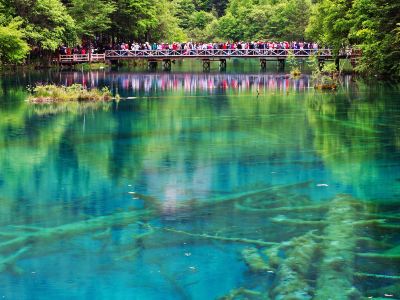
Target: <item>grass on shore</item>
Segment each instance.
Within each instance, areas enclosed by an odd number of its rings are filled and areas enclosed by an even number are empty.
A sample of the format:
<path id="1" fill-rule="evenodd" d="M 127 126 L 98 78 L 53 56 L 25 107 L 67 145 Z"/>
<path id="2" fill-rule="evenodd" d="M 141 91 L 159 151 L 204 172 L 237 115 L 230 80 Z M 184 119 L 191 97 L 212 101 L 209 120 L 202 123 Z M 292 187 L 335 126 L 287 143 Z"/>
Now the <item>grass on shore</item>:
<path id="1" fill-rule="evenodd" d="M 70 86 L 44 85 L 38 85 L 31 90 L 31 94 L 28 100 L 32 103 L 49 103 L 72 102 L 85 102 L 106 101 L 110 101 L 113 99 L 110 90 L 106 87 L 99 89 L 95 88 L 89 89 L 85 87 L 80 84 L 74 84 Z"/>
<path id="2" fill-rule="evenodd" d="M 97 63 L 85 63 L 73 66 L 75 70 L 90 71 L 107 69 L 109 67 L 106 63 L 102 63 L 101 62 Z"/>

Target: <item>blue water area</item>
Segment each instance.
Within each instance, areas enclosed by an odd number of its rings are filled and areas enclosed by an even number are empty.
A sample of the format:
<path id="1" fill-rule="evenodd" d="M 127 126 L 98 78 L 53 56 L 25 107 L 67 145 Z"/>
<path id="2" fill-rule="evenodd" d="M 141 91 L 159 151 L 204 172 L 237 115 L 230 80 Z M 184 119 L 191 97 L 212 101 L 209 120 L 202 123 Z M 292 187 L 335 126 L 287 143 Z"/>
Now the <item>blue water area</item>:
<path id="1" fill-rule="evenodd" d="M 365 81 L 349 76 L 343 77 L 336 91 L 321 92 L 314 89 L 312 80 L 308 74 L 294 80 L 284 74 L 258 72 L 250 66 L 235 62 L 230 73 L 187 72 L 182 66 L 170 73 L 119 71 L 20 73 L 0 76 L 0 299 L 314 299 L 325 299 L 331 285 L 339 291 L 332 299 L 357 299 L 361 297 L 385 297 L 400 298 L 399 277 L 400 181 L 400 90 L 398 85 Z M 107 86 L 122 100 L 103 103 L 29 104 L 27 88 L 39 83 L 81 84 L 90 88 Z"/>

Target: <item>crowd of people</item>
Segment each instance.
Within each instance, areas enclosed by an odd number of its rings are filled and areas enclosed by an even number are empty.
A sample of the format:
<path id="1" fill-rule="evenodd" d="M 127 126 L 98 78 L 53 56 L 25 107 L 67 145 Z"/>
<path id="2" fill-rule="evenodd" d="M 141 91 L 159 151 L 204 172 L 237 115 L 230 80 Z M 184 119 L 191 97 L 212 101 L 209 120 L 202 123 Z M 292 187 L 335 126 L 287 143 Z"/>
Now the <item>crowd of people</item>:
<path id="1" fill-rule="evenodd" d="M 183 54 L 190 54 L 194 50 L 271 50 L 279 49 L 308 50 L 318 50 L 319 46 L 318 43 L 312 42 L 295 41 L 289 42 L 285 41 L 281 42 L 272 42 L 257 41 L 253 42 L 229 42 L 219 43 L 215 42 L 211 43 L 196 43 L 192 42 L 180 43 L 175 42 L 173 43 L 136 43 L 138 42 L 122 43 L 101 47 L 102 46 L 95 47 L 91 46 L 85 47 L 76 46 L 78 47 L 71 48 L 64 46 L 60 47 L 59 52 L 61 55 L 82 54 L 88 54 L 90 50 L 93 53 L 104 53 L 105 50 L 164 50 L 177 51 Z"/>
<path id="2" fill-rule="evenodd" d="M 186 50 L 208 50 L 217 49 L 221 50 L 234 49 L 247 49 L 251 50 L 258 49 L 296 49 L 294 50 L 312 49 L 316 50 L 320 47 L 317 43 L 305 42 L 296 42 L 298 41 L 289 42 L 285 41 L 281 42 L 270 42 L 257 41 L 255 42 L 240 42 L 210 43 L 194 43 L 190 42 L 184 43 L 155 43 L 151 44 L 147 42 L 145 43 L 123 43 L 116 45 L 111 49 L 116 50 L 171 50 L 175 51 Z"/>

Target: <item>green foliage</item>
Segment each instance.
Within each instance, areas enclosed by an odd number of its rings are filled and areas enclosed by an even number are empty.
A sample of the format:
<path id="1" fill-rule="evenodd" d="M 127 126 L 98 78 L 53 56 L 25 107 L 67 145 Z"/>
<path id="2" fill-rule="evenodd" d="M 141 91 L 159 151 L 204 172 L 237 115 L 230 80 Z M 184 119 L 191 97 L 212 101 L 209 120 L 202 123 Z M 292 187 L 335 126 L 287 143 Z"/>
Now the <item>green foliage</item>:
<path id="1" fill-rule="evenodd" d="M 58 0 L 39 0 L 34 2 L 34 6 L 27 10 L 28 12 L 24 18 L 24 25 L 26 34 L 30 43 L 36 45 L 45 50 L 54 51 L 61 43 L 73 43 L 76 41 L 75 28 L 75 23 L 71 16 L 68 13 L 64 5 Z M 28 3 L 24 4 L 29 7 Z M 22 2 L 27 2 L 26 0 Z"/>
<path id="2" fill-rule="evenodd" d="M 109 66 L 105 63 L 99 62 L 95 62 L 97 63 L 85 63 L 77 65 L 74 66 L 76 70 L 85 70 L 83 71 L 98 70 L 107 69 Z"/>
<path id="3" fill-rule="evenodd" d="M 175 17 L 177 17 L 179 21 L 179 26 L 183 29 L 188 29 L 190 25 L 190 19 L 193 13 L 196 11 L 195 6 L 192 0 L 177 0 L 174 2 L 175 8 Z"/>
<path id="4" fill-rule="evenodd" d="M 189 20 L 189 24 L 188 33 L 189 37 L 194 40 L 197 41 L 207 42 L 213 39 L 214 35 L 213 34 L 214 27 L 216 19 L 214 15 L 210 13 L 203 11 L 199 11 L 194 13 L 193 13 Z M 210 24 L 213 24 L 213 27 L 210 27 Z"/>
<path id="5" fill-rule="evenodd" d="M 307 64 L 309 67 L 313 72 L 315 71 L 319 71 L 318 59 L 316 55 L 312 54 L 314 55 L 310 55 L 307 60 Z"/>
<path id="6" fill-rule="evenodd" d="M 184 42 L 189 40 L 206 42 L 216 40 L 242 41 L 271 40 L 312 40 L 333 48 L 336 56 L 343 47 L 357 48 L 363 51 L 355 70 L 369 74 L 395 75 L 400 76 L 400 2 L 381 0 L 280 0 L 159 0 L 0 0 L 0 40 L 0 53 L 2 62 L 21 62 L 27 53 L 26 41 L 34 49 L 43 54 L 52 52 L 62 44 L 73 46 L 81 41 L 96 40 L 105 44 L 135 41 L 144 42 Z"/>
<path id="7" fill-rule="evenodd" d="M 299 62 L 296 58 L 293 52 L 294 51 L 289 50 L 287 58 L 287 62 L 289 66 L 293 69 L 294 68 L 298 68 L 299 66 Z"/>
<path id="8" fill-rule="evenodd" d="M 337 54 L 341 46 L 349 44 L 348 36 L 351 26 L 352 20 L 349 19 L 348 14 L 351 3 L 350 1 L 336 0 L 323 0 L 315 5 L 312 11 L 309 24 L 306 30 L 306 33 L 309 39 L 315 40 L 327 45 L 331 45 Z"/>
<path id="9" fill-rule="evenodd" d="M 327 65 L 326 63 L 322 69 L 323 72 L 327 73 L 332 74 L 337 72 L 337 69 L 335 63 L 327 63 Z"/>
<path id="10" fill-rule="evenodd" d="M 3 18 L 7 20 L 17 17 L 22 20 L 21 28 L 24 32 L 28 42 L 33 47 L 37 47 L 41 49 L 53 51 L 62 43 L 73 43 L 76 41 L 75 28 L 75 22 L 68 13 L 66 8 L 60 0 L 36 0 L 38 1 L 22 0 L 17 1 L 9 0 L 3 0 L 3 7 L 0 6 L 0 15 L 3 14 Z"/>
<path id="11" fill-rule="evenodd" d="M 179 27 L 179 20 L 176 16 L 176 13 L 172 13 L 176 8 L 173 3 L 166 0 L 158 0 L 156 6 L 159 13 L 157 22 L 155 28 L 150 36 L 151 36 L 153 41 L 178 42 L 184 42 L 188 39 L 186 35 L 182 28 Z"/>
<path id="12" fill-rule="evenodd" d="M 81 36 L 87 36 L 91 37 L 95 36 L 95 34 L 103 32 L 109 29 L 111 25 L 111 20 L 110 15 L 114 12 L 116 8 L 114 3 L 107 2 L 103 0 L 71 0 L 71 6 L 69 9 L 70 15 L 76 20 L 77 26 L 77 33 Z"/>
<path id="13" fill-rule="evenodd" d="M 27 43 L 24 39 L 24 34 L 19 28 L 22 22 L 19 20 L 14 20 L 7 26 L 0 26 L 0 64 L 9 63 L 18 63 L 24 60 L 29 50 L 29 47 Z"/>
<path id="14" fill-rule="evenodd" d="M 289 0 L 283 12 L 284 17 L 288 19 L 287 20 L 284 26 L 283 32 L 283 36 L 290 40 L 301 40 L 305 38 L 305 28 L 307 27 L 309 20 L 311 8 L 311 1 L 307 0 Z"/>
<path id="15" fill-rule="evenodd" d="M 116 9 L 111 18 L 112 20 L 111 35 L 118 37 L 119 41 L 140 40 L 152 40 L 151 34 L 158 24 L 157 16 L 159 12 L 157 12 L 156 0 L 115 0 L 116 5 Z"/>
<path id="16" fill-rule="evenodd" d="M 246 40 L 264 40 L 268 39 L 289 40 L 299 40 L 304 39 L 304 34 L 309 18 L 311 6 L 310 0 L 286 0 L 275 3 L 274 1 L 258 1 L 230 0 L 226 14 L 219 19 L 219 26 L 216 26 L 215 35 L 223 39 Z"/>
<path id="17" fill-rule="evenodd" d="M 213 21 L 215 18 L 212 14 L 204 11 L 199 11 L 194 13 L 193 13 L 190 18 L 189 25 L 190 28 L 193 29 L 197 28 L 202 30 L 203 29 L 207 26 L 206 25 Z"/>
<path id="18" fill-rule="evenodd" d="M 217 37 L 222 37 L 228 40 L 239 40 L 242 34 L 242 33 L 239 26 L 239 22 L 229 11 L 228 13 L 219 19 L 217 24 L 216 25 L 215 29 Z"/>
<path id="19" fill-rule="evenodd" d="M 300 69 L 299 62 L 296 58 L 293 52 L 294 51 L 289 51 L 286 62 L 287 62 L 290 68 L 290 74 L 295 77 L 301 75 L 301 71 Z"/>
<path id="20" fill-rule="evenodd" d="M 322 0 L 316 4 L 313 10 L 307 30 L 308 37 L 334 47 L 337 53 L 340 48 L 345 47 L 357 48 L 362 50 L 362 56 L 356 69 L 363 73 L 372 74 L 393 75 L 400 76 L 400 45 L 399 40 L 400 2 L 396 1 L 372 0 L 355 0 L 351 1 L 335 0 Z"/>
<path id="21" fill-rule="evenodd" d="M 312 71 L 312 75 L 311 77 L 315 87 L 319 89 L 335 89 L 337 84 L 337 78 L 333 77 L 332 75 L 337 72 L 335 63 L 331 63 L 325 64 L 321 71 L 317 56 L 312 55 L 308 58 L 307 63 Z"/>

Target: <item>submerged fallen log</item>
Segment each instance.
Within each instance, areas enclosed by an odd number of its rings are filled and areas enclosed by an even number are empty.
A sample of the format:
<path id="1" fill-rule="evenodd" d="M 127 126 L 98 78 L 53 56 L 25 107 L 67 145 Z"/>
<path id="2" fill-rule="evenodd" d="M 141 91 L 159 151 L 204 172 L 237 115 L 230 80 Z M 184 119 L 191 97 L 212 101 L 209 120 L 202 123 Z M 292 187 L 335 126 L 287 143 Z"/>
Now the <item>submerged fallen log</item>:
<path id="1" fill-rule="evenodd" d="M 42 246 L 44 244 L 90 232 L 94 232 L 100 230 L 104 230 L 110 227 L 117 226 L 125 226 L 152 215 L 153 211 L 147 210 L 137 211 L 121 212 L 106 216 L 96 217 L 92 219 L 64 225 L 58 226 L 51 228 L 36 228 L 33 232 L 32 230 L 25 232 L 16 232 L 15 237 L 7 241 L 0 243 L 0 251 L 1 255 L 0 262 L 0 271 L 9 268 L 10 263 L 13 263 L 17 260 L 12 258 L 19 258 L 23 255 L 26 255 L 28 251 L 21 253 L 21 249 L 27 249 L 38 245 Z"/>
<path id="2" fill-rule="evenodd" d="M 198 238 L 205 239 L 215 240 L 223 242 L 231 242 L 236 243 L 251 244 L 263 247 L 274 245 L 278 244 L 277 243 L 251 239 L 235 237 L 227 237 L 215 235 L 204 234 L 204 233 L 200 234 L 183 231 L 170 228 L 161 228 L 165 231 L 177 234 L 184 235 L 185 235 Z"/>
<path id="3" fill-rule="evenodd" d="M 319 227 L 323 227 L 329 224 L 327 221 L 317 220 L 310 220 L 296 219 L 288 218 L 284 215 L 280 215 L 270 219 L 272 223 L 294 226 L 298 227 L 299 226 Z"/>
<path id="4" fill-rule="evenodd" d="M 100 231 L 100 234 L 96 235 L 95 238 L 108 238 L 107 230 L 114 226 L 126 226 L 138 222 L 146 221 L 159 216 L 160 212 L 161 200 L 158 204 L 156 198 L 133 192 L 132 196 L 145 200 L 149 208 L 141 210 L 134 210 L 123 212 L 118 212 L 108 215 L 49 228 L 44 228 L 32 226 L 16 228 L 15 226 L 13 232 L 0 232 L 0 236 L 9 239 L 0 243 L 0 271 L 8 269 L 20 258 L 29 254 L 29 250 L 33 247 L 80 235 L 92 232 Z M 238 193 L 227 196 L 220 196 L 199 201 L 191 201 L 190 204 L 193 209 L 198 209 L 212 205 L 217 205 L 241 200 L 250 197 L 261 197 L 266 194 L 295 188 L 299 188 L 309 184 L 309 182 L 274 186 L 259 190 Z M 193 234 L 171 229 L 166 229 L 177 234 L 182 234 L 191 235 L 198 238 L 217 240 L 227 242 L 251 244 L 263 247 L 273 245 L 274 243 L 243 238 L 214 236 L 205 234 Z"/>
<path id="5" fill-rule="evenodd" d="M 301 236 L 271 247 L 264 251 L 268 259 L 268 267 L 276 270 L 275 282 L 270 292 L 270 296 L 274 299 L 311 299 L 322 300 L 357 299 L 361 297 L 360 292 L 353 286 L 354 264 L 356 249 L 359 240 L 358 231 L 359 219 L 360 203 L 348 196 L 340 195 L 327 204 L 328 211 L 323 221 L 312 221 L 297 219 L 290 219 L 284 216 L 278 216 L 271 221 L 285 225 L 305 225 L 318 228 L 322 227 L 324 235 L 320 237 L 312 231 Z M 309 274 L 316 274 L 315 283 L 310 282 Z M 261 265 L 257 259 L 257 266 Z"/>
<path id="6" fill-rule="evenodd" d="M 354 275 L 355 277 L 366 278 L 384 279 L 397 280 L 395 281 L 400 280 L 400 276 L 396 275 L 392 275 L 376 274 L 369 273 L 355 272 Z M 400 290 L 399 291 L 400 293 Z"/>
<path id="7" fill-rule="evenodd" d="M 313 233 L 309 232 L 303 236 L 295 238 L 291 241 L 292 248 L 290 248 L 285 252 L 286 258 L 281 261 L 278 268 L 274 287 L 270 293 L 273 299 L 312 299 L 313 293 L 314 293 L 313 288 L 308 282 L 307 276 L 311 269 L 319 246 Z"/>
<path id="8" fill-rule="evenodd" d="M 202 207 L 206 207 L 210 205 L 217 205 L 221 203 L 240 202 L 238 201 L 257 199 L 264 199 L 264 201 L 268 201 L 268 196 L 281 192 L 287 192 L 288 190 L 304 188 L 310 185 L 312 181 L 304 181 L 306 182 L 295 183 L 276 185 L 262 189 L 251 191 L 241 192 L 224 196 L 218 196 L 213 198 L 200 200 L 196 199 L 189 201 L 192 205 L 199 208 Z M 183 206 L 187 206 L 186 202 Z"/>
<path id="9" fill-rule="evenodd" d="M 241 287 L 242 288 L 235 289 L 231 291 L 226 295 L 222 297 L 218 298 L 218 300 L 238 300 L 242 299 L 251 300 L 266 300 L 270 299 L 268 298 L 260 292 L 251 290 Z"/>
<path id="10" fill-rule="evenodd" d="M 315 212 L 313 211 L 319 212 L 323 212 L 327 210 L 327 206 L 325 203 L 321 204 L 310 205 L 298 206 L 287 206 L 283 207 L 267 208 L 257 208 L 245 206 L 244 205 L 239 203 L 235 203 L 235 208 L 242 211 L 249 212 L 253 212 L 267 214 L 286 213 L 290 213 Z"/>
<path id="11" fill-rule="evenodd" d="M 261 272 L 265 272 L 272 271 L 268 264 L 264 260 L 260 254 L 257 248 L 251 247 L 243 249 L 241 253 L 244 261 L 251 271 L 256 273 Z"/>
<path id="12" fill-rule="evenodd" d="M 360 293 L 353 285 L 355 251 L 357 243 L 357 229 L 352 225 L 357 219 L 357 208 L 347 196 L 338 196 L 330 204 L 330 208 L 327 214 L 326 220 L 328 224 L 324 231 L 325 239 L 322 246 L 322 260 L 318 268 L 316 291 L 314 299 L 321 300 L 332 299 L 330 300 L 355 299 L 360 298 Z"/>
<path id="13" fill-rule="evenodd" d="M 366 253 L 357 253 L 357 256 L 371 260 L 382 261 L 400 261 L 400 254 L 390 254 L 382 253 L 368 252 Z"/>

